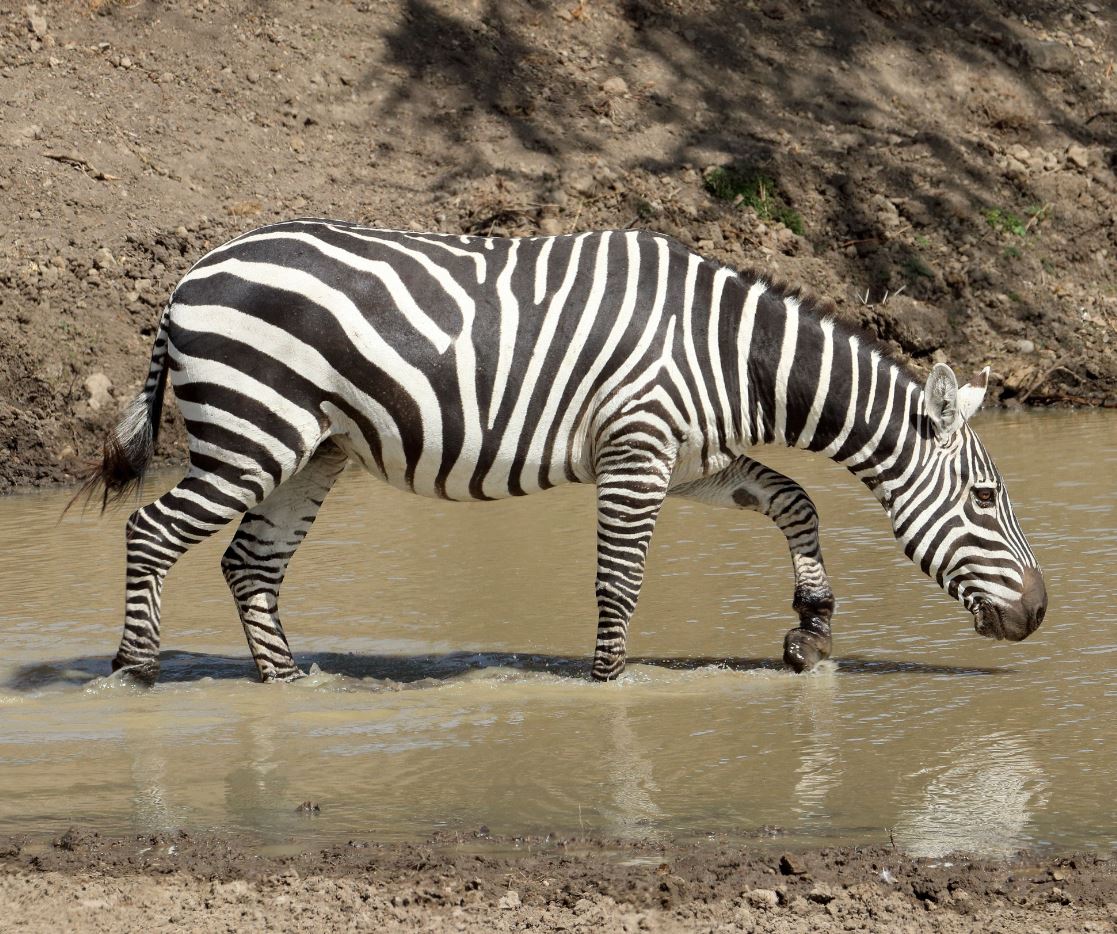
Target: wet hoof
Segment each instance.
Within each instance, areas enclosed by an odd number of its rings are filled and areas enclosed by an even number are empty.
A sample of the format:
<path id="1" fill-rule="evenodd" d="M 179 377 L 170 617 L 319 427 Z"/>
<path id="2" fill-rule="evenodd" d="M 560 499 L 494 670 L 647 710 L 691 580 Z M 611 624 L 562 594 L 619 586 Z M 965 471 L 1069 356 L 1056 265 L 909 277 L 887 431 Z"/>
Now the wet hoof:
<path id="1" fill-rule="evenodd" d="M 816 664 L 830 656 L 832 641 L 828 631 L 824 633 L 813 629 L 798 628 L 790 630 L 785 636 L 783 656 L 785 664 L 797 673 L 811 670 Z"/>
<path id="2" fill-rule="evenodd" d="M 597 655 L 594 660 L 591 672 L 592 679 L 597 682 L 606 682 L 616 680 L 625 671 L 625 656 L 609 656 Z"/>
<path id="3" fill-rule="evenodd" d="M 307 677 L 307 674 L 297 667 L 280 670 L 273 669 L 260 672 L 260 679 L 262 683 L 293 682 L 301 679 Z"/>
<path id="4" fill-rule="evenodd" d="M 154 686 L 158 678 L 160 670 L 160 665 L 157 659 L 142 661 L 131 661 L 117 656 L 112 661 L 112 672 L 121 672 L 123 676 L 141 686 L 150 688 Z"/>

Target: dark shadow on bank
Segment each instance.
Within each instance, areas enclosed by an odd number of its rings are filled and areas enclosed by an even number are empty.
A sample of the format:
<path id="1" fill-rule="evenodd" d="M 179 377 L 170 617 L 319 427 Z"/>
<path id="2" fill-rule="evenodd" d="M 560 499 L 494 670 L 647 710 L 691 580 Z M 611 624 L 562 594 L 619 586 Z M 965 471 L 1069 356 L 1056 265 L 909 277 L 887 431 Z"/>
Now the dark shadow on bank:
<path id="1" fill-rule="evenodd" d="M 327 653 L 298 654 L 297 662 L 304 671 L 343 676 L 363 683 L 368 688 L 390 690 L 436 686 L 459 678 L 513 671 L 549 675 L 590 684 L 590 657 L 498 652 L 456 652 L 444 654 L 412 655 L 374 655 Z M 23 692 L 63 686 L 83 687 L 112 675 L 108 656 L 86 656 L 22 666 L 3 684 L 6 689 Z M 167 651 L 160 655 L 161 669 L 159 679 L 160 684 L 193 683 L 208 679 L 220 681 L 255 681 L 257 671 L 249 658 L 202 653 Z M 887 660 L 849 656 L 833 659 L 838 675 L 991 676 L 1014 673 L 1012 668 L 928 664 L 919 661 Z M 711 668 L 740 672 L 791 672 L 776 658 L 744 657 L 661 657 L 637 656 L 629 658 L 629 666 L 645 665 L 673 671 L 690 671 Z"/>

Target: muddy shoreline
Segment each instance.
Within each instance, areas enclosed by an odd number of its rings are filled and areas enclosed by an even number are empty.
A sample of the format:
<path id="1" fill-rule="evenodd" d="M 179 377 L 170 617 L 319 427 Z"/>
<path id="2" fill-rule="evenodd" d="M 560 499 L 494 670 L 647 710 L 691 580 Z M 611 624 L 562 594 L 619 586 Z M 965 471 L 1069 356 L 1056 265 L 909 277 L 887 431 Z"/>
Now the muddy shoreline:
<path id="1" fill-rule="evenodd" d="M 50 841 L 33 841 L 18 835 L 0 836 L 0 901 L 14 930 L 124 930 L 252 925 L 265 917 L 279 930 L 365 929 L 374 923 L 380 930 L 751 930 L 776 932 L 850 930 L 971 931 L 1051 930 L 1112 931 L 1117 918 L 1117 864 L 1100 854 L 1023 854 L 1011 860 L 913 859 L 890 847 L 782 850 L 775 841 L 627 842 L 609 840 L 495 837 L 484 831 L 435 837 L 421 844 L 358 842 L 320 848 L 285 847 L 282 856 L 238 836 L 185 834 L 111 836 L 74 829 Z"/>

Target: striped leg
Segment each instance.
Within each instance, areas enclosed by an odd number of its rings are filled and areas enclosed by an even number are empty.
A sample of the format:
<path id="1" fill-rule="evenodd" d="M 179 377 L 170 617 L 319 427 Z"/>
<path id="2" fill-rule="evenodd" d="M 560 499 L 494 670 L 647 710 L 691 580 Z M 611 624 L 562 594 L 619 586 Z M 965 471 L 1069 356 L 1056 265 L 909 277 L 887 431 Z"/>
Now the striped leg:
<path id="1" fill-rule="evenodd" d="M 627 632 L 643 580 L 646 556 L 658 514 L 667 491 L 672 465 L 653 454 L 641 451 L 624 450 L 605 454 L 598 459 L 597 489 L 598 501 L 598 537 L 596 591 L 599 617 L 592 677 L 599 681 L 613 680 L 622 673 L 625 665 Z"/>
<path id="2" fill-rule="evenodd" d="M 313 523 L 318 510 L 346 463 L 348 457 L 331 441 L 325 441 L 301 471 L 282 484 L 264 501 L 245 515 L 221 562 L 223 573 L 235 600 L 251 653 L 263 682 L 294 680 L 305 675 L 294 662 L 278 613 L 278 595 L 290 560 Z"/>
<path id="3" fill-rule="evenodd" d="M 134 512 L 126 525 L 126 572 L 125 625 L 121 643 L 112 664 L 114 671 L 123 669 L 142 683 L 153 684 L 159 673 L 160 618 L 161 589 L 168 570 L 191 546 L 201 541 L 254 505 L 264 496 L 271 479 L 251 479 L 246 476 L 226 480 L 193 465 L 187 475 L 171 490 L 152 503 Z"/>
<path id="4" fill-rule="evenodd" d="M 792 607 L 800 617 L 800 625 L 786 634 L 784 646 L 784 661 L 798 673 L 809 668 L 830 655 L 832 644 L 830 624 L 834 607 L 834 596 L 824 568 L 818 534 L 819 524 L 815 506 L 804 490 L 793 480 L 749 458 L 741 457 L 724 470 L 705 478 L 672 489 L 670 493 L 709 504 L 753 510 L 771 518 L 787 539 L 792 559 L 795 578 L 795 589 Z"/>

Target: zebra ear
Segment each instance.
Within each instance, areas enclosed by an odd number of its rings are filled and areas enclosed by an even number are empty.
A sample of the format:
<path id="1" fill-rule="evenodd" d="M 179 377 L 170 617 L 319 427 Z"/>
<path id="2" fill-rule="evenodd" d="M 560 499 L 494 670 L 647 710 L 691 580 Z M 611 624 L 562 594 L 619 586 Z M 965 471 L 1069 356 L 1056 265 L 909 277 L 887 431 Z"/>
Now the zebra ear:
<path id="1" fill-rule="evenodd" d="M 961 417 L 967 421 L 980 409 L 987 390 L 990 371 L 990 367 L 986 366 L 965 385 L 959 388 L 957 392 L 958 406 Z"/>
<path id="2" fill-rule="evenodd" d="M 939 440 L 945 440 L 959 428 L 962 423 L 962 416 L 959 410 L 959 389 L 956 376 L 947 364 L 939 363 L 932 368 L 925 387 L 925 405 Z"/>

